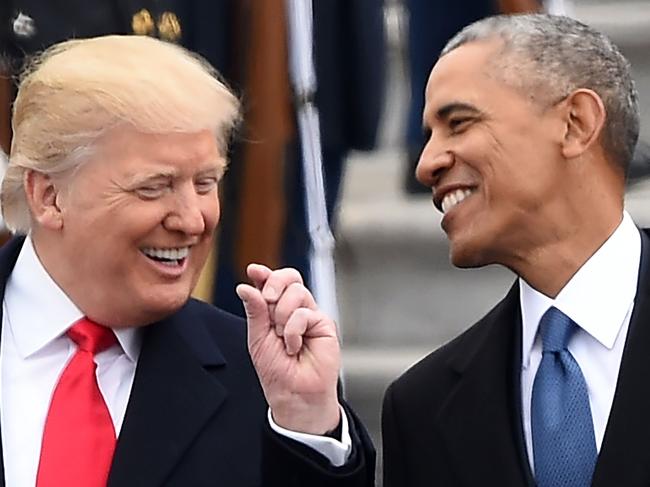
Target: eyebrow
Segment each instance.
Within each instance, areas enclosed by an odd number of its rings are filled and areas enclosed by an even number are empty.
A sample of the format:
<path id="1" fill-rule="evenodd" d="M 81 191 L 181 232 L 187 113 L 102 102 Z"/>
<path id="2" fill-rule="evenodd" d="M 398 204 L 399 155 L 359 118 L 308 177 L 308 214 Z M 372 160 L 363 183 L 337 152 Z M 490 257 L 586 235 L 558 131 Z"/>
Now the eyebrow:
<path id="1" fill-rule="evenodd" d="M 448 118 L 452 113 L 459 111 L 471 112 L 475 114 L 481 114 L 480 110 L 473 105 L 467 103 L 461 102 L 453 102 L 442 106 L 437 110 L 436 115 L 437 118 L 442 119 Z"/>
<path id="2" fill-rule="evenodd" d="M 181 171 L 177 168 L 163 169 L 155 169 L 147 173 L 132 173 L 127 176 L 128 181 L 133 184 L 138 184 L 160 179 L 174 179 L 178 177 Z M 213 173 L 218 174 L 222 173 L 226 165 L 223 160 L 219 160 L 215 161 L 211 161 L 203 165 L 203 167 L 198 169 L 197 174 L 201 176 Z"/>
<path id="3" fill-rule="evenodd" d="M 173 179 L 176 175 L 176 171 L 157 171 L 146 174 L 134 174 L 127 178 L 128 184 L 129 186 L 133 186 L 153 181 L 160 179 Z"/>

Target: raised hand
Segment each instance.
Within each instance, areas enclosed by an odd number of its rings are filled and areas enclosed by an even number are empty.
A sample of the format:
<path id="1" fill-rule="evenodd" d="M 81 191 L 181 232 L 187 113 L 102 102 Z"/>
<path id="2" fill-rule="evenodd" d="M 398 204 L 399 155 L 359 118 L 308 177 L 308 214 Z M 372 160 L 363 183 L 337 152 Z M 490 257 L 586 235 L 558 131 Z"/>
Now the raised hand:
<path id="1" fill-rule="evenodd" d="M 248 343 L 249 351 L 276 424 L 290 430 L 313 434 L 323 434 L 336 428 L 341 418 L 336 389 L 340 365 L 340 349 L 334 321 L 320 311 L 312 295 L 304 285 L 300 274 L 294 269 L 286 268 L 273 271 L 259 264 L 249 264 L 247 274 L 253 285 L 239 284 L 236 290 L 245 307 L 248 324 Z"/>

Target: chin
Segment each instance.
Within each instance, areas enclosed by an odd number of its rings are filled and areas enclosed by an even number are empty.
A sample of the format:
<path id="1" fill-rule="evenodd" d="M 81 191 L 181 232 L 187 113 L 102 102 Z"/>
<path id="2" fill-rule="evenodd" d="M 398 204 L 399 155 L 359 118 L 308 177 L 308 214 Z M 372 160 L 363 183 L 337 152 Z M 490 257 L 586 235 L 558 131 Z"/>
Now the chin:
<path id="1" fill-rule="evenodd" d="M 156 301 L 156 308 L 162 312 L 167 314 L 171 314 L 179 310 L 190 299 L 191 295 L 189 290 L 186 291 L 172 294 L 165 296 L 160 296 Z"/>
<path id="2" fill-rule="evenodd" d="M 467 242 L 461 242 L 451 241 L 449 256 L 451 262 L 455 267 L 462 268 L 476 268 L 485 266 L 491 263 L 485 257 L 483 249 L 475 245 L 471 245 Z"/>
<path id="3" fill-rule="evenodd" d="M 147 314 L 155 321 L 162 319 L 174 313 L 184 306 L 191 297 L 190 289 L 189 287 L 181 289 L 160 289 L 157 293 L 155 289 L 143 299 L 142 308 L 146 310 Z"/>

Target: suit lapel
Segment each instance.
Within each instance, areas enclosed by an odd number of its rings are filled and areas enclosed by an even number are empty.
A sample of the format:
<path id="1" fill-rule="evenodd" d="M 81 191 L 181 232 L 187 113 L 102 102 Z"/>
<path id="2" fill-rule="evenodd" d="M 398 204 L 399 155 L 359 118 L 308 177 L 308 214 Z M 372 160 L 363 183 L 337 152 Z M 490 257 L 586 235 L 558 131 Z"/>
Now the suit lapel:
<path id="1" fill-rule="evenodd" d="M 14 267 L 24 241 L 24 237 L 18 237 L 12 239 L 3 246 L 0 250 L 0 296 L 4 297 L 5 290 L 7 282 Z M 2 443 L 0 440 L 0 487 L 5 487 L 4 465 L 2 447 Z M 2 323 L 4 307 L 0 305 L 0 327 Z M 0 439 L 1 437 L 1 430 L 0 432 Z"/>
<path id="2" fill-rule="evenodd" d="M 593 486 L 630 485 L 646 485 L 650 479 L 650 450 L 648 443 L 650 436 L 650 284 L 650 240 L 642 230 L 642 251 L 637 292 L 621 364 L 618 381 L 593 481 Z"/>
<path id="3" fill-rule="evenodd" d="M 116 487 L 144 487 L 161 485 L 189 445 L 202 428 L 216 413 L 227 396 L 226 388 L 206 369 L 225 366 L 225 361 L 214 340 L 204 327 L 200 319 L 184 309 L 167 319 L 147 327 L 126 414 L 118 442 L 108 485 Z M 5 288 L 25 238 L 14 238 L 0 249 L 0 292 L 3 296 Z M 0 487 L 5 487 L 4 462 L 0 461 Z M 2 306 L 0 306 L 0 325 L 2 322 Z M 0 459 L 2 458 L 2 444 L 0 440 Z"/>
<path id="4" fill-rule="evenodd" d="M 187 316 L 188 312 L 182 310 L 165 321 L 151 325 L 147 329 L 122 429 L 119 438 L 109 480 L 108 487 L 144 487 L 161 485 L 202 428 L 215 414 L 227 396 L 225 388 L 206 370 L 205 366 L 221 366 L 224 361 L 209 335 L 201 336 L 202 326 L 193 316 Z M 183 322 L 186 329 L 191 326 L 193 330 L 194 342 L 190 343 L 181 335 Z M 210 345 L 215 353 L 210 353 Z"/>
<path id="5" fill-rule="evenodd" d="M 520 399 L 516 394 L 519 389 L 513 382 L 519 381 L 519 373 L 513 374 L 513 363 L 519 354 L 512 354 L 520 345 L 520 331 L 519 292 L 516 284 L 501 303 L 479 325 L 481 335 L 477 334 L 459 348 L 459 352 L 449 365 L 460 374 L 458 384 L 437 418 L 437 423 L 450 454 L 449 459 L 463 459 L 454 467 L 463 485 L 502 485 L 515 486 L 526 485 L 529 474 L 525 454 L 522 450 L 521 427 L 517 422 Z"/>

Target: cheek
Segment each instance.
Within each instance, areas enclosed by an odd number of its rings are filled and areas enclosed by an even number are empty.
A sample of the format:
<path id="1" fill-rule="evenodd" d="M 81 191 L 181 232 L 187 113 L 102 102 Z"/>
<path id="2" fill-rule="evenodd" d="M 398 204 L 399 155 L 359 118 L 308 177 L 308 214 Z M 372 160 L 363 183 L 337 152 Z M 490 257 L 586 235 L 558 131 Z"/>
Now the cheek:
<path id="1" fill-rule="evenodd" d="M 203 203 L 202 212 L 206 227 L 206 230 L 212 232 L 216 227 L 220 219 L 220 204 L 218 198 L 208 199 Z"/>
<path id="2" fill-rule="evenodd" d="M 538 201 L 543 197 L 543 190 L 539 188 L 547 188 L 551 168 L 548 160 L 531 139 L 492 132 L 487 134 L 483 142 L 483 150 L 476 166 L 481 175 L 484 185 L 483 190 L 489 202 L 495 203 L 500 202 L 517 207 L 523 205 L 527 206 L 531 200 Z"/>

